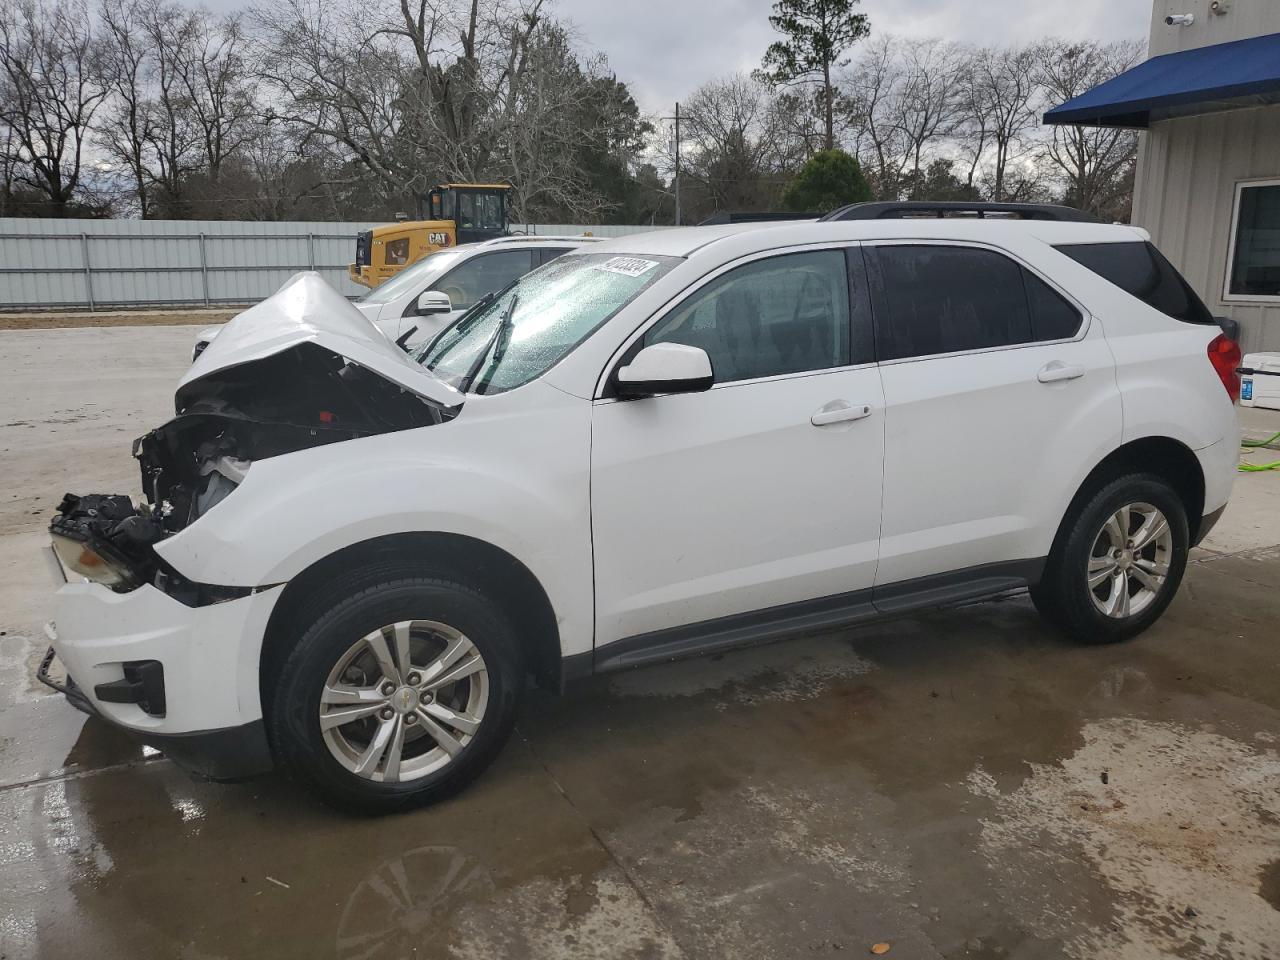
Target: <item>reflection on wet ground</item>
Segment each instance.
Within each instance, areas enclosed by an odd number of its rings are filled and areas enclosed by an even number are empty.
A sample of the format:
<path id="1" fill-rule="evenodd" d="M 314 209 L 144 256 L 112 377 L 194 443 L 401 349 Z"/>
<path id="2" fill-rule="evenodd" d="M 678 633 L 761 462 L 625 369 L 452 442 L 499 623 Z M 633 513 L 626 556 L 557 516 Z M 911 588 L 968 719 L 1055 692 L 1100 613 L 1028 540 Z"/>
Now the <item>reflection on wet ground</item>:
<path id="1" fill-rule="evenodd" d="M 0 949 L 4 957 L 104 957 L 554 957 L 862 956 L 878 941 L 904 957 L 1274 957 L 1280 955 L 1280 687 L 1277 683 L 1280 555 L 1264 552 L 1194 563 L 1184 592 L 1161 625 L 1133 644 L 1092 649 L 1069 646 L 1046 631 L 1024 599 L 989 604 L 584 683 L 563 699 L 530 690 L 517 735 L 491 771 L 462 796 L 433 809 L 379 821 L 330 813 L 275 777 L 232 786 L 200 783 L 49 698 L 33 695 L 6 710 L 0 721 Z"/>

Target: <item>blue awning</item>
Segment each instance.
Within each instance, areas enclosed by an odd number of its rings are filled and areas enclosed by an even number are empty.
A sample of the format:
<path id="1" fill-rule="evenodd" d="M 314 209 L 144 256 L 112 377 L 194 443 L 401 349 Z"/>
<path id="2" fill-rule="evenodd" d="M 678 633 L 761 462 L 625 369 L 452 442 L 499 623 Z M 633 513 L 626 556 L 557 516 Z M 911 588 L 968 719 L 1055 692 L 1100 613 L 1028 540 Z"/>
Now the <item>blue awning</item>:
<path id="1" fill-rule="evenodd" d="M 1044 123 L 1145 128 L 1153 121 L 1241 107 L 1280 102 L 1280 33 L 1162 55 L 1151 59 L 1045 113 Z"/>

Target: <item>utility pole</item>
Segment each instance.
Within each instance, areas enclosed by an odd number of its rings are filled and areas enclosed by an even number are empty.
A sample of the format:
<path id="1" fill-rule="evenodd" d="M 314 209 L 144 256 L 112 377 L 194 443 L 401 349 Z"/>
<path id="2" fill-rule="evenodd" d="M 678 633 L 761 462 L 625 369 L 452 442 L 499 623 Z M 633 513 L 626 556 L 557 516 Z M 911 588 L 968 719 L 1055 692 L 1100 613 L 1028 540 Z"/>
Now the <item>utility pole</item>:
<path id="1" fill-rule="evenodd" d="M 680 178 L 680 104 L 676 101 L 674 118 L 675 152 L 675 225 L 680 227 L 681 223 Z"/>
<path id="2" fill-rule="evenodd" d="M 680 124 L 681 118 L 679 101 L 675 105 L 674 116 L 660 118 L 664 120 L 674 120 L 674 147 L 675 169 L 674 183 L 675 215 L 674 221 L 676 226 L 681 225 L 680 173 L 681 169 L 680 162 L 681 153 Z"/>

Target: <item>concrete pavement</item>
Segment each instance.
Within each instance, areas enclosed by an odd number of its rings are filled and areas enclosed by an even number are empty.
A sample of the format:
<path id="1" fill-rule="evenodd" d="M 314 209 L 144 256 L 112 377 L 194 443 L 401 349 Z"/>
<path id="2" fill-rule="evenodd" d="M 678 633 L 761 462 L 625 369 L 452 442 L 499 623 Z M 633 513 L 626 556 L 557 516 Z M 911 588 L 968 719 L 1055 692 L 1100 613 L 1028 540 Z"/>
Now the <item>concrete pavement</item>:
<path id="1" fill-rule="evenodd" d="M 169 415 L 172 387 L 190 355 L 190 327 L 0 333 L 0 846 L 0 957 L 341 957 L 751 957 L 866 956 L 873 943 L 889 942 L 891 958 L 1189 957 L 1276 958 L 1280 946 L 1280 473 L 1242 475 L 1225 521 L 1196 555 L 1180 595 L 1163 622 L 1131 644 L 1095 649 L 1072 646 L 1045 629 L 1025 599 L 996 602 L 585 682 L 561 699 L 531 691 L 514 738 L 491 772 L 454 801 L 406 816 L 370 821 L 333 814 L 275 777 L 233 786 L 202 783 L 62 703 L 33 680 L 50 589 L 36 560 L 48 515 L 64 490 L 136 491 L 130 440 Z M 1280 416 L 1243 410 L 1251 434 L 1280 431 Z"/>

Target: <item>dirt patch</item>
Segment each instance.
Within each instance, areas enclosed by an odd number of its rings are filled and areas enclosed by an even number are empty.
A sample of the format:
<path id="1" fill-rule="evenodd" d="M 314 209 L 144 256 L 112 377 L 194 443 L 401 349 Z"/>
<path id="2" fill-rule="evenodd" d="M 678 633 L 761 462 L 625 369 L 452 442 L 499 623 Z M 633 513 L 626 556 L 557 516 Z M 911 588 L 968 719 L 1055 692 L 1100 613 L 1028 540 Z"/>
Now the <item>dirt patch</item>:
<path id="1" fill-rule="evenodd" d="M 209 325 L 226 322 L 241 311 L 241 307 L 214 309 L 176 309 L 149 311 L 57 312 L 0 314 L 0 330 L 35 330 L 65 328 L 181 325 Z"/>

